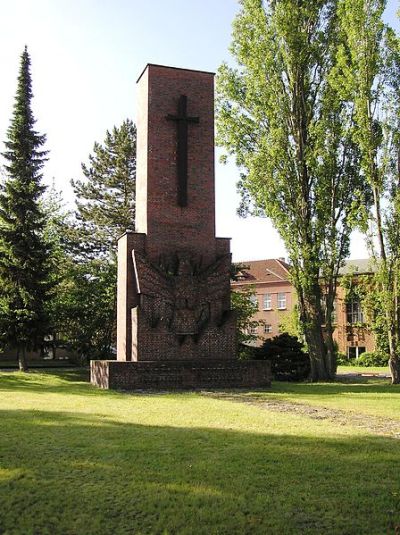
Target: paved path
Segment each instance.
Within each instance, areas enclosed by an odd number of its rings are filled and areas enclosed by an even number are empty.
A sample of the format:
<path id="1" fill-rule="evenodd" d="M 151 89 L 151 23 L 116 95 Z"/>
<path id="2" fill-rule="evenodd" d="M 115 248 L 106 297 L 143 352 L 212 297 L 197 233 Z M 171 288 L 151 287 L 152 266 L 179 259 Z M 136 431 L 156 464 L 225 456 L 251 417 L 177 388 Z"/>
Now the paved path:
<path id="1" fill-rule="evenodd" d="M 255 406 L 261 409 L 277 412 L 290 413 L 314 419 L 323 420 L 328 420 L 337 425 L 343 426 L 347 425 L 365 430 L 370 433 L 396 439 L 400 439 L 400 420 L 398 419 L 376 416 L 364 413 L 358 413 L 351 410 L 346 411 L 341 409 L 331 408 L 286 400 L 272 399 L 264 395 L 258 397 L 254 395 L 249 395 L 245 393 L 235 392 L 202 392 L 202 395 L 234 402 L 245 403 Z"/>

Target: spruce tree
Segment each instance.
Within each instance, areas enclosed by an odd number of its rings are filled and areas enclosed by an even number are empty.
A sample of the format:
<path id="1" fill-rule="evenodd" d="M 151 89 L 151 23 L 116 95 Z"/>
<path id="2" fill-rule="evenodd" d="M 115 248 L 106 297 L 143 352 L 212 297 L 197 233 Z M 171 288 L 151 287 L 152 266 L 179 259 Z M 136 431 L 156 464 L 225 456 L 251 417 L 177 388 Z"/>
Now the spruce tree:
<path id="1" fill-rule="evenodd" d="M 6 177 L 0 192 L 0 281 L 2 290 L 0 300 L 0 334 L 3 344 L 16 349 L 21 370 L 26 370 L 26 351 L 38 348 L 47 332 L 46 303 L 50 287 L 49 282 L 49 262 L 48 248 L 43 237 L 44 219 L 39 202 L 45 188 L 41 183 L 41 170 L 46 160 L 47 151 L 41 149 L 45 142 L 45 136 L 38 133 L 34 127 L 36 121 L 31 108 L 32 96 L 30 66 L 30 58 L 26 46 L 21 56 L 20 69 L 12 119 L 7 133 L 6 150 L 3 154 L 6 160 Z"/>
<path id="2" fill-rule="evenodd" d="M 115 252 L 118 237 L 127 229 L 134 230 L 135 212 L 136 156 L 136 126 L 127 118 L 120 127 L 114 127 L 111 132 L 107 131 L 104 144 L 96 142 L 88 164 L 82 163 L 82 169 L 85 180 L 71 181 L 77 200 L 77 214 L 79 233 L 81 237 L 80 241 L 86 248 L 86 252 L 93 253 L 95 257 L 100 253 L 106 254 Z"/>

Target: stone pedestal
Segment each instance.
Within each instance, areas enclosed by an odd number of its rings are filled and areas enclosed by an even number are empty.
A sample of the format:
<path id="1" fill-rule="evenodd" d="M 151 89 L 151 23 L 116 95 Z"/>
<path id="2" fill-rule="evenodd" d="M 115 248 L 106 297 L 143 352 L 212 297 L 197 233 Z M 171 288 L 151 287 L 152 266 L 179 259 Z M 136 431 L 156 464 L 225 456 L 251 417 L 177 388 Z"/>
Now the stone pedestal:
<path id="1" fill-rule="evenodd" d="M 91 361 L 91 382 L 104 388 L 143 389 L 198 388 L 268 386 L 270 374 L 269 362 L 239 362 L 236 358 L 236 318 L 230 307 L 230 275 L 231 259 L 229 238 L 215 238 L 214 149 L 214 75 L 210 73 L 152 65 L 148 65 L 138 80 L 136 226 L 136 232 L 127 232 L 119 239 L 118 247 L 117 362 Z"/>
<path id="2" fill-rule="evenodd" d="M 240 388 L 254 388 L 270 386 L 270 363 L 266 361 L 240 361 L 236 359 L 224 360 L 199 360 L 169 361 L 144 361 L 132 362 L 110 361 L 91 361 L 91 373 L 92 383 L 104 389 L 137 390 L 162 390 Z"/>

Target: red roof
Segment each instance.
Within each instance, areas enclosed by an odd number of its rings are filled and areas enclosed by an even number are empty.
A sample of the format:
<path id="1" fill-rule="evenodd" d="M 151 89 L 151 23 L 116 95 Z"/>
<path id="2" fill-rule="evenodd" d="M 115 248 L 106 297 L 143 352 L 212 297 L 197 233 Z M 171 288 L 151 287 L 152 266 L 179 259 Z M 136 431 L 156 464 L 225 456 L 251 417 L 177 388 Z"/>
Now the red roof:
<path id="1" fill-rule="evenodd" d="M 281 259 L 265 259 L 267 260 L 245 261 L 235 264 L 238 266 L 243 266 L 243 268 L 238 270 L 237 280 L 233 281 L 233 284 L 239 284 L 245 282 L 251 283 L 262 282 L 276 282 L 289 281 L 290 265 Z"/>

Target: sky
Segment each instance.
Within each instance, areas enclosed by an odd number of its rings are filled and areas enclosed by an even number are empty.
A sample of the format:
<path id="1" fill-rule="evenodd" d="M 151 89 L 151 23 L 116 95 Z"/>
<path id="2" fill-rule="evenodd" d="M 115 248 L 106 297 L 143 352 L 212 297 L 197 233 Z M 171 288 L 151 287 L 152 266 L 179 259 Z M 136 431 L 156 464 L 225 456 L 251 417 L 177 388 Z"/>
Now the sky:
<path id="1" fill-rule="evenodd" d="M 135 121 L 136 79 L 147 63 L 153 63 L 215 72 L 223 61 L 230 61 L 231 24 L 238 9 L 237 0 L 0 0 L 0 153 L 4 150 L 4 142 L 11 117 L 21 52 L 26 44 L 31 56 L 34 99 L 32 103 L 38 131 L 47 135 L 46 148 L 51 152 L 43 176 L 48 185 L 54 180 L 57 189 L 63 192 L 66 202 L 73 204 L 73 194 L 69 180 L 82 178 L 81 162 L 86 162 L 95 141 L 102 142 L 106 132 L 128 117 Z M 236 214 L 239 198 L 236 192 L 238 172 L 233 163 L 226 166 L 218 163 L 219 149 L 217 149 L 216 180 L 216 236 L 232 238 L 231 247 L 234 261 L 240 261 L 283 257 L 287 256 L 284 246 L 269 220 L 265 218 L 239 218 Z M 362 236 L 355 235 L 352 241 L 351 258 L 365 258 L 367 254 Z M 398 28 L 396 14 L 398 0 L 389 0 L 385 19 Z"/>

